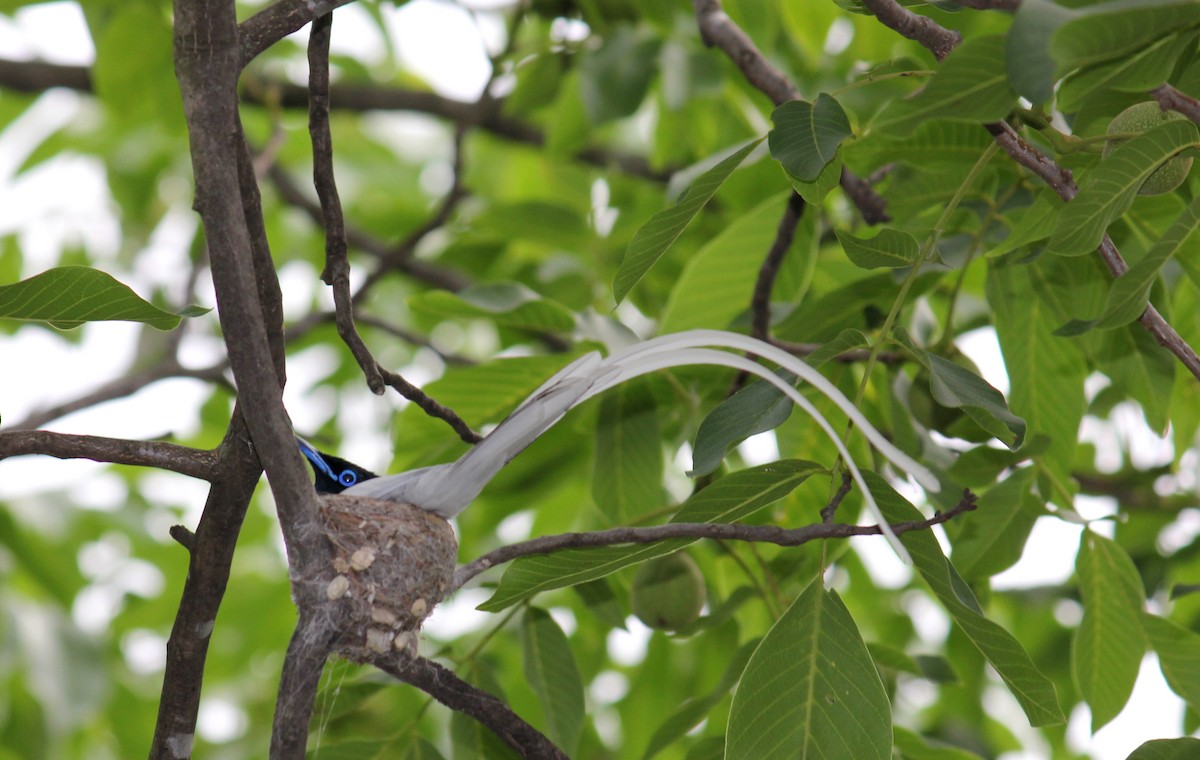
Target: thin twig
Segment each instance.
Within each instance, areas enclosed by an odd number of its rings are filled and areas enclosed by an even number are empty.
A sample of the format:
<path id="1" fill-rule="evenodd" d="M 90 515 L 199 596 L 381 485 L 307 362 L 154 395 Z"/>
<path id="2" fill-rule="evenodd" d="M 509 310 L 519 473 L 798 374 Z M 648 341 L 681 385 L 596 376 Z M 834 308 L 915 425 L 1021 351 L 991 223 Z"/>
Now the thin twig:
<path id="1" fill-rule="evenodd" d="M 458 271 L 416 258 L 406 257 L 392 260 L 394 268 L 415 279 L 437 288 L 456 292 L 470 285 L 471 279 Z M 302 210 L 318 225 L 323 221 L 320 205 L 308 197 L 285 170 L 277 166 L 271 166 L 266 176 L 272 183 L 282 200 Z M 403 242 L 394 245 L 379 239 L 347 223 L 346 228 L 347 242 L 356 249 L 380 259 L 390 257 Z"/>
<path id="2" fill-rule="evenodd" d="M 805 211 L 806 203 L 801 196 L 793 191 L 778 225 L 775 237 L 760 268 L 757 276 L 751 304 L 752 316 L 752 335 L 761 340 L 768 340 L 770 329 L 770 296 L 782 262 L 793 241 L 796 229 Z"/>
<path id="3" fill-rule="evenodd" d="M 323 281 L 332 287 L 335 306 L 336 324 L 339 335 L 354 357 L 363 373 L 369 388 L 376 396 L 384 393 L 385 387 L 379 366 L 359 334 L 354 323 L 354 312 L 349 282 L 349 267 L 344 217 L 334 175 L 332 139 L 329 122 L 329 49 L 332 25 L 332 12 L 315 20 L 311 28 L 308 53 L 309 69 L 309 126 L 313 155 L 313 182 L 319 199 L 325 233 L 326 264 L 322 276 Z"/>
<path id="4" fill-rule="evenodd" d="M 544 760 L 567 760 L 567 755 L 545 736 L 514 712 L 505 702 L 465 681 L 449 669 L 433 661 L 394 651 L 383 653 L 369 653 L 368 663 L 423 691 L 451 709 L 473 717 L 523 757 Z"/>
<path id="5" fill-rule="evenodd" d="M 497 565 L 523 557 L 546 554 L 573 548 L 587 548 L 625 544 L 643 544 L 681 538 L 699 539 L 703 538 L 768 543 L 789 547 L 799 546 L 818 539 L 848 538 L 856 536 L 883 535 L 879 525 L 857 525 L 838 523 L 819 523 L 791 529 L 770 525 L 754 525 L 719 523 L 670 523 L 651 527 L 624 527 L 585 533 L 569 533 L 545 536 L 498 548 L 459 568 L 456 572 L 452 591 L 460 588 L 473 577 Z M 955 507 L 926 519 L 893 524 L 890 529 L 897 535 L 916 530 L 923 530 L 945 522 L 976 508 L 976 497 L 968 491 Z"/>
<path id="6" fill-rule="evenodd" d="M 441 404 L 397 373 L 380 368 L 382 378 L 386 384 L 394 389 L 407 399 L 418 405 L 427 415 L 440 419 L 446 422 L 465 443 L 476 444 L 483 440 L 483 436 L 473 430 L 459 415 L 449 408 Z"/>
<path id="7" fill-rule="evenodd" d="M 1165 110 L 1174 110 L 1186 116 L 1196 123 L 1200 125 L 1200 101 L 1182 92 L 1167 82 L 1149 92 L 1158 100 L 1161 107 Z"/>
<path id="8" fill-rule="evenodd" d="M 852 478 L 848 472 L 843 472 L 841 484 L 830 501 L 820 512 L 823 524 L 833 524 L 836 513 L 841 504 L 849 493 L 852 487 Z"/>
<path id="9" fill-rule="evenodd" d="M 10 425 L 4 425 L 7 430 L 28 430 L 40 428 L 51 422 L 74 412 L 114 400 L 127 397 L 154 383 L 167 379 L 178 378 L 188 378 L 217 383 L 233 391 L 233 387 L 223 375 L 228 369 L 228 360 L 224 359 L 211 366 L 199 369 L 185 369 L 172 357 L 168 357 L 156 365 L 134 373 L 116 378 L 75 398 L 47 407 L 35 410 L 24 418 Z"/>
<path id="10" fill-rule="evenodd" d="M 453 140 L 452 179 L 452 186 L 439 203 L 433 215 L 382 256 L 374 270 L 370 272 L 354 297 L 360 297 L 393 269 L 400 268 L 407 262 L 412 261 L 418 247 L 429 235 L 446 225 L 457 208 L 469 194 L 463 182 L 464 168 L 464 144 L 466 129 L 461 124 L 455 131 Z"/>

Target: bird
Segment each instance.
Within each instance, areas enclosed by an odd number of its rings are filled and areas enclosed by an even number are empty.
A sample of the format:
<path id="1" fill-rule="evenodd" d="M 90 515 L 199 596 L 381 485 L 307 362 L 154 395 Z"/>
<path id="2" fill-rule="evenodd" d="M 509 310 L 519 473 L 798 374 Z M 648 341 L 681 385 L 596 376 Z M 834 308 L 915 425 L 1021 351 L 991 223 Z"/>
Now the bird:
<path id="1" fill-rule="evenodd" d="M 321 494 L 337 494 L 363 481 L 379 477 L 376 473 L 339 457 L 320 451 L 314 447 L 306 440 L 297 436 L 296 440 L 301 452 L 307 459 L 315 474 L 314 485 L 316 491 Z"/>
<path id="2" fill-rule="evenodd" d="M 887 440 L 833 384 L 810 365 L 774 345 L 746 335 L 722 330 L 696 329 L 650 338 L 604 356 L 594 351 L 582 355 L 551 376 L 474 447 L 454 462 L 425 467 L 383 477 L 338 457 L 323 453 L 298 436 L 299 449 L 315 472 L 317 492 L 338 493 L 410 504 L 445 518 L 454 517 L 470 505 L 490 480 L 509 462 L 574 407 L 615 386 L 653 371 L 687 365 L 716 365 L 741 370 L 769 381 L 812 417 L 838 449 L 869 510 L 878 518 L 881 529 L 902 559 L 908 556 L 886 522 L 850 453 L 828 420 L 791 384 L 763 365 L 733 351 L 745 352 L 779 365 L 822 392 L 861 430 L 871 444 L 898 469 L 909 474 L 929 493 L 941 489 L 937 476 Z"/>

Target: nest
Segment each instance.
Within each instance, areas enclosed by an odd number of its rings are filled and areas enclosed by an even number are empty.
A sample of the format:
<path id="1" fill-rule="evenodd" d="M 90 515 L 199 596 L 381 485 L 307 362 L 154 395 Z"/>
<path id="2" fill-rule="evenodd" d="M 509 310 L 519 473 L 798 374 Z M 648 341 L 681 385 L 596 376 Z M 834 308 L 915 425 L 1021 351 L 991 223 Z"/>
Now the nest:
<path id="1" fill-rule="evenodd" d="M 329 622 L 336 628 L 337 653 L 360 662 L 375 654 L 397 651 L 415 654 L 417 638 L 421 625 L 450 588 L 457 556 L 457 543 L 451 526 L 442 518 L 410 505 L 359 497 L 338 495 L 321 497 L 321 518 L 334 555 L 328 567 L 311 567 L 294 581 L 298 604 L 305 599 L 335 611 Z"/>

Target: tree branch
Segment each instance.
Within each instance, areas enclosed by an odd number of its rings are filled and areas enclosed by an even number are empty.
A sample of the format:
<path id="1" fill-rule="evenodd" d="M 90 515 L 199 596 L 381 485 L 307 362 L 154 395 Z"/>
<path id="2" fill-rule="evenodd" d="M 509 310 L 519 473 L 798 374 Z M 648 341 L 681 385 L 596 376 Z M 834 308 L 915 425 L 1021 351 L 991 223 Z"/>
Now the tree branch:
<path id="1" fill-rule="evenodd" d="M 116 378 L 95 389 L 70 400 L 34 411 L 24 418 L 11 425 L 5 425 L 10 430 L 29 430 L 42 427 L 48 423 L 72 413 L 113 400 L 127 397 L 158 381 L 173 378 L 189 378 L 218 383 L 232 389 L 232 385 L 223 376 L 228 367 L 228 360 L 223 360 L 209 367 L 192 370 L 182 368 L 174 357 L 169 357 L 155 366 L 127 375 Z"/>
<path id="2" fill-rule="evenodd" d="M 332 287 L 335 306 L 335 321 L 339 335 L 353 355 L 364 375 L 369 389 L 376 395 L 382 394 L 385 388 L 379 366 L 360 336 L 354 323 L 353 305 L 350 291 L 345 222 L 334 175 L 332 139 L 329 124 L 329 48 L 332 26 L 332 12 L 313 21 L 309 42 L 309 125 L 313 154 L 313 181 L 320 203 L 325 233 L 326 264 L 321 279 Z"/>
<path id="3" fill-rule="evenodd" d="M 762 340 L 768 340 L 770 329 L 770 298 L 774 283 L 783 260 L 793 241 L 796 228 L 804 213 L 807 204 L 801 196 L 793 191 L 778 225 L 776 235 L 760 268 L 756 281 L 751 303 L 752 317 L 752 335 Z"/>
<path id="4" fill-rule="evenodd" d="M 368 662 L 398 679 L 422 690 L 447 707 L 475 718 L 524 758 L 553 759 L 566 760 L 568 756 L 547 738 L 513 711 L 505 702 L 461 679 L 453 671 L 425 658 L 413 658 L 405 653 L 393 651 L 385 653 L 373 653 Z"/>
<path id="5" fill-rule="evenodd" d="M 1016 11 L 1020 6 L 1021 0 L 955 0 L 959 5 L 977 10 L 991 10 Z"/>
<path id="6" fill-rule="evenodd" d="M 179 525 L 170 532 L 188 551 L 188 569 L 180 601 L 166 649 L 166 660 L 156 725 L 149 756 L 153 760 L 179 760 L 190 756 L 195 731 L 206 659 L 214 623 L 228 582 L 234 551 L 247 508 L 261 476 L 262 469 L 255 455 L 238 407 L 234 413 L 221 445 L 217 448 L 212 484 L 195 533 L 184 533 Z"/>
<path id="7" fill-rule="evenodd" d="M 284 663 L 273 722 L 270 749 L 270 760 L 304 760 L 313 708 L 322 672 L 335 643 L 337 628 L 304 612 L 304 607 L 289 643 Z"/>
<path id="8" fill-rule="evenodd" d="M 410 257 L 394 259 L 392 264 L 395 269 L 431 286 L 456 292 L 471 284 L 471 279 L 456 271 L 433 263 Z M 305 211 L 318 225 L 323 221 L 320 205 L 306 196 L 285 170 L 277 166 L 271 166 L 266 173 L 276 190 L 284 201 Z M 350 225 L 346 229 L 347 242 L 357 249 L 381 259 L 392 256 L 397 247 L 404 244 L 392 245 Z"/>
<path id="9" fill-rule="evenodd" d="M 237 28 L 235 37 L 240 48 L 238 66 L 239 70 L 268 48 L 317 19 L 330 13 L 338 7 L 347 4 L 353 0 L 278 0 L 271 5 L 242 22 Z"/>
<path id="10" fill-rule="evenodd" d="M 938 61 L 943 60 L 962 40 L 962 36 L 959 32 L 946 29 L 930 18 L 916 14 L 900 5 L 893 0 L 862 0 L 863 5 L 874 14 L 879 21 L 903 36 L 919 43 L 930 51 Z"/>
<path id="11" fill-rule="evenodd" d="M 734 62 L 750 84 L 765 94 L 776 106 L 799 97 L 798 91 L 786 76 L 772 65 L 744 32 L 725 13 L 719 0 L 693 0 L 693 7 L 702 41 L 708 46 L 719 48 Z M 847 195 L 868 224 L 876 224 L 888 221 L 886 202 L 859 178 L 844 167 L 840 181 Z"/>
<path id="12" fill-rule="evenodd" d="M 1200 101 L 1184 93 L 1168 83 L 1164 83 L 1150 92 L 1158 101 L 1163 110 L 1174 110 L 1186 116 L 1196 123 L 1200 125 Z"/>
<path id="13" fill-rule="evenodd" d="M 1020 137 L 1011 126 L 1003 121 L 984 125 L 996 141 L 1014 161 L 1030 170 L 1045 181 L 1063 200 L 1069 202 L 1078 193 L 1078 188 L 1069 172 Z M 894 0 L 863 0 L 865 5 L 872 10 L 880 21 L 898 32 L 919 42 L 941 59 L 954 48 L 945 46 L 957 33 L 952 33 L 928 19 L 923 19 L 898 5 Z M 1173 354 L 1196 378 L 1200 380 L 1200 358 L 1151 303 L 1138 320 L 1157 342 Z M 1107 233 L 1098 248 L 1100 256 L 1114 278 L 1124 275 L 1129 268 Z M 1189 107 L 1185 100 L 1174 97 L 1171 92 L 1160 87 L 1153 91 L 1155 96 L 1167 99 L 1172 106 Z"/>
<path id="14" fill-rule="evenodd" d="M 771 525 L 754 525 L 719 523 L 675 523 L 646 527 L 623 527 L 584 533 L 569 533 L 545 536 L 501 547 L 457 569 L 451 591 L 459 589 L 473 577 L 497 565 L 523 557 L 545 554 L 573 548 L 587 548 L 625 544 L 643 544 L 678 538 L 713 539 L 767 543 L 788 547 L 800 546 L 814 540 L 883 534 L 879 525 L 857 525 L 823 522 L 798 528 L 789 529 Z M 895 535 L 917 530 L 923 530 L 945 522 L 976 508 L 976 496 L 967 490 L 956 506 L 927 519 L 894 524 L 890 526 Z"/>
<path id="15" fill-rule="evenodd" d="M 217 460 L 216 453 L 165 442 L 131 440 L 84 435 L 74 435 L 38 430 L 34 431 L 11 431 L 0 433 L 0 459 L 25 455 L 42 455 L 65 459 L 83 458 L 101 462 L 158 468 L 204 480 L 213 480 Z"/>

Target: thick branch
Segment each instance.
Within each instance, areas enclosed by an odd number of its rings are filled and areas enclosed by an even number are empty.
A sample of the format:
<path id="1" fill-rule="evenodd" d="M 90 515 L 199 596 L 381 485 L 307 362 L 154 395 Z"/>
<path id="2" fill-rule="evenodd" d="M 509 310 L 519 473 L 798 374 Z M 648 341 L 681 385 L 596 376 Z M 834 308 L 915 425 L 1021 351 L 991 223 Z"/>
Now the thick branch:
<path id="1" fill-rule="evenodd" d="M 175 66 L 188 127 L 195 186 L 195 207 L 201 216 L 208 245 L 219 316 L 239 394 L 239 407 L 254 448 L 246 447 L 244 435 L 237 456 L 257 457 L 269 478 L 289 555 L 301 554 L 313 562 L 331 554 L 317 517 L 317 501 L 304 466 L 294 444 L 292 428 L 281 400 L 283 335 L 278 283 L 266 245 L 253 170 L 238 114 L 237 81 L 241 66 L 234 5 L 223 0 L 180 0 L 175 3 Z M 176 746 L 183 736 L 173 729 L 159 746 L 162 757 L 186 757 L 191 748 Z M 181 632 L 204 648 L 215 618 L 199 620 L 199 630 Z M 192 681 L 175 687 L 199 692 L 201 671 Z M 238 509 L 237 524 L 244 512 L 240 491 L 230 502 Z M 187 707 L 199 700 L 189 695 Z M 193 554 L 193 568 L 202 561 Z M 257 482 L 257 463 L 251 467 Z"/>
<path id="2" fill-rule="evenodd" d="M 547 738 L 519 716 L 503 701 L 459 678 L 453 671 L 425 658 L 412 658 L 405 653 L 393 651 L 371 657 L 370 663 L 400 680 L 424 691 L 447 707 L 475 718 L 523 757 L 550 760 L 558 759 L 565 760 L 568 756 Z"/>
<path id="3" fill-rule="evenodd" d="M 707 46 L 719 48 L 736 64 L 749 83 L 762 92 L 776 105 L 799 98 L 799 92 L 786 76 L 771 64 L 740 27 L 735 24 L 723 10 L 720 0 L 692 0 L 701 38 Z M 841 184 L 847 195 L 868 224 L 876 224 L 888 221 L 885 201 L 857 176 L 844 167 L 841 177 Z"/>
<path id="4" fill-rule="evenodd" d="M 755 525 L 716 523 L 675 523 L 646 527 L 624 527 L 585 533 L 569 533 L 545 536 L 498 548 L 459 568 L 456 572 L 452 591 L 460 588 L 473 577 L 497 565 L 523 557 L 546 554 L 572 548 L 586 548 L 624 544 L 643 544 L 678 538 L 713 539 L 768 543 L 789 547 L 799 546 L 814 540 L 883 534 L 879 525 L 857 525 L 823 522 L 793 529 L 770 525 Z M 976 496 L 967 491 L 955 507 L 927 519 L 894 524 L 890 526 L 895 535 L 930 528 L 976 508 Z M 845 494 L 839 491 L 838 502 Z"/>
<path id="5" fill-rule="evenodd" d="M 302 613 L 291 638 L 285 658 L 273 722 L 270 752 L 271 760 L 303 760 L 306 752 L 309 726 L 322 672 L 334 644 L 336 628 L 321 620 L 314 620 Z"/>
<path id="6" fill-rule="evenodd" d="M 188 570 L 180 602 L 166 649 L 166 661 L 155 731 L 149 756 L 153 760 L 179 760 L 190 756 L 195 730 L 206 659 L 214 623 L 228 582 L 234 550 L 245 514 L 262 472 L 241 417 L 240 408 L 235 410 L 224 440 L 217 450 L 212 485 L 195 533 L 189 536 L 180 530 L 171 531 L 174 537 L 187 536 L 185 545 L 189 551 Z"/>
<path id="7" fill-rule="evenodd" d="M 13 431 L 0 433 L 0 459 L 24 455 L 42 455 L 65 459 L 82 458 L 102 462 L 159 468 L 204 480 L 212 480 L 215 472 L 216 453 L 165 442 L 131 440 L 83 435 L 74 435 L 40 431 Z"/>

